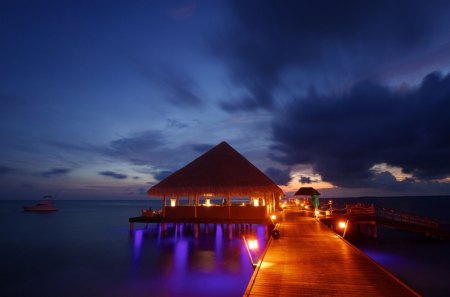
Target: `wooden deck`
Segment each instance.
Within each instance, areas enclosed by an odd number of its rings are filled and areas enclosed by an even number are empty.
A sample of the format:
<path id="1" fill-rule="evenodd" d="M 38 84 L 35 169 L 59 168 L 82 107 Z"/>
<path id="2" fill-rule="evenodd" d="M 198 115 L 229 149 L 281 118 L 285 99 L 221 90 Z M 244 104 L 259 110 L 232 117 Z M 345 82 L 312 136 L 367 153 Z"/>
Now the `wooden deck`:
<path id="1" fill-rule="evenodd" d="M 339 237 L 324 225 L 312 218 L 301 216 L 292 211 L 287 211 L 284 222 L 280 223 L 278 227 L 281 233 L 280 240 L 270 240 L 261 260 L 260 266 L 257 267 L 247 288 L 244 296 L 362 296 L 366 297 L 373 296 L 421 296 L 396 278 L 357 249 Z"/>
<path id="2" fill-rule="evenodd" d="M 263 224 L 267 225 L 271 224 L 270 219 L 236 219 L 230 218 L 232 219 L 224 218 L 173 218 L 155 217 L 151 217 L 141 216 L 139 217 L 133 217 L 129 218 L 129 223 L 181 223 L 204 224 Z"/>

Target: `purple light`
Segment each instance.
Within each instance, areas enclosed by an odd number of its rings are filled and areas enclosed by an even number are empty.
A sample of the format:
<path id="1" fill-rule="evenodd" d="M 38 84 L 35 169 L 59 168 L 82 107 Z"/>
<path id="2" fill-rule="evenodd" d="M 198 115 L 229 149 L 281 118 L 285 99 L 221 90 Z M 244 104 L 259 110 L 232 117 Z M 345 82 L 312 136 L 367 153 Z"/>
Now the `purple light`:
<path id="1" fill-rule="evenodd" d="M 136 230 L 134 234 L 134 259 L 139 259 L 140 252 L 142 244 L 143 234 L 143 230 Z"/>

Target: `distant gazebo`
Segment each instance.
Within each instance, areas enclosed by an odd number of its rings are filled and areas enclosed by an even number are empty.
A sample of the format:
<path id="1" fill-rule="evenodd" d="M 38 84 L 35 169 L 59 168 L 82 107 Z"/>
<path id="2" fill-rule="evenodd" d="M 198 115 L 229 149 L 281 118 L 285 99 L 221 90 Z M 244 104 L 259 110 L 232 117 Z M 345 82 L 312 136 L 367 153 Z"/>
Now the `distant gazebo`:
<path id="1" fill-rule="evenodd" d="M 320 195 L 320 194 L 317 190 L 312 187 L 302 187 L 293 195 L 303 196 L 307 196 Z"/>
<path id="2" fill-rule="evenodd" d="M 318 197 L 320 194 L 317 190 L 312 187 L 302 187 L 293 195 L 298 196 L 306 196 L 311 198 L 311 202 L 314 207 L 315 208 L 317 208 L 319 206 L 319 202 Z M 310 202 L 308 198 L 305 200 L 309 203 Z"/>
<path id="3" fill-rule="evenodd" d="M 279 207 L 279 201 L 284 193 L 274 182 L 227 143 L 223 141 L 184 167 L 180 169 L 149 189 L 147 193 L 151 197 L 163 198 L 163 217 L 167 218 L 194 219 L 265 219 Z M 233 204 L 232 200 L 238 198 L 248 198 L 247 203 Z M 212 204 L 210 200 L 219 198 L 224 202 L 217 205 Z M 180 205 L 180 198 L 187 198 L 187 205 Z"/>

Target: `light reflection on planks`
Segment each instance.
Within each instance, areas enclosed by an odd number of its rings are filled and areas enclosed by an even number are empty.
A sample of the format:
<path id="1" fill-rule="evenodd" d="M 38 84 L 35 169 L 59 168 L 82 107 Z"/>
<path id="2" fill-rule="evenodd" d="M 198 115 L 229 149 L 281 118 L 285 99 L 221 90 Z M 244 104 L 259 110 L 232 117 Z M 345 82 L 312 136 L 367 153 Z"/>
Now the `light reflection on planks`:
<path id="1" fill-rule="evenodd" d="M 244 296 L 362 296 L 366 297 L 373 296 L 420 296 L 355 248 L 340 238 L 325 226 L 311 218 L 287 213 L 286 221 L 280 224 L 281 237 L 277 240 L 271 240 L 259 268 L 257 268 L 248 286 Z"/>

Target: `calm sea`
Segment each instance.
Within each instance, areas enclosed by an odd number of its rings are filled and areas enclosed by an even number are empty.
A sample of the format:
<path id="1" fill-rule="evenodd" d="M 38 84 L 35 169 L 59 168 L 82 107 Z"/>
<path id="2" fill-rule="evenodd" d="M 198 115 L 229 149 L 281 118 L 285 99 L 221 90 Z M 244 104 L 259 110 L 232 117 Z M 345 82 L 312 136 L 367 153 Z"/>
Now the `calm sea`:
<path id="1" fill-rule="evenodd" d="M 219 226 L 214 234 L 212 224 L 208 235 L 204 234 L 197 240 L 185 230 L 181 233 L 169 233 L 166 238 L 160 237 L 155 224 L 146 229 L 144 224 L 135 224 L 134 233 L 129 231 L 128 217 L 139 215 L 142 208 L 152 206 L 157 209 L 162 204 L 149 201 L 57 201 L 56 205 L 60 210 L 54 213 L 23 213 L 21 207 L 31 201 L 0 201 L 0 284 L 0 296 L 48 297 L 57 296 L 236 296 L 242 296 L 251 277 L 253 270 L 241 236 L 237 235 L 230 241 L 226 231 Z M 264 227 L 253 226 L 253 233 L 264 241 Z"/>
<path id="2" fill-rule="evenodd" d="M 421 234 L 395 230 L 384 227 L 378 227 L 378 240 L 359 240 L 351 242 L 367 255 L 403 281 L 425 296 L 436 297 L 450 296 L 450 240 L 433 239 Z M 450 196 L 433 196 L 431 197 L 393 197 L 334 199 L 337 204 L 343 207 L 345 203 L 372 203 L 379 207 L 383 207 L 437 219 L 448 228 L 450 221 Z"/>
<path id="3" fill-rule="evenodd" d="M 171 232 L 165 237 L 161 237 L 156 225 L 151 225 L 145 230 L 144 225 L 136 224 L 133 232 L 129 231 L 128 218 L 139 214 L 141 209 L 147 207 L 160 208 L 161 203 L 153 201 L 56 201 L 60 211 L 53 213 L 23 213 L 20 207 L 30 201 L 0 201 L 0 296 L 47 296 L 237 296 L 242 296 L 253 271 L 241 236 L 236 234 L 230 241 L 220 225 L 214 233 L 212 226 L 208 234 L 202 234 L 197 241 L 187 228 L 179 232 Z M 372 258 L 425 296 L 449 296 L 450 284 L 450 246 L 449 241 L 434 240 L 421 235 L 380 228 L 378 241 L 354 242 L 357 246 Z M 386 197 L 382 198 L 334 199 L 336 204 L 348 202 L 374 202 L 378 205 L 438 218 L 446 222 L 450 221 L 450 197 Z M 262 250 L 264 244 L 264 227 L 254 225 L 250 233 L 259 238 Z"/>

